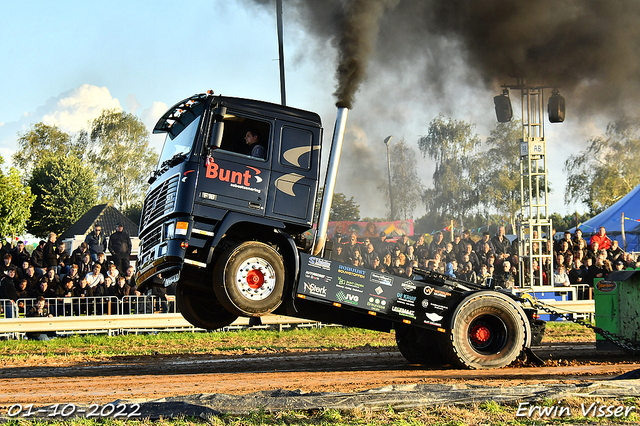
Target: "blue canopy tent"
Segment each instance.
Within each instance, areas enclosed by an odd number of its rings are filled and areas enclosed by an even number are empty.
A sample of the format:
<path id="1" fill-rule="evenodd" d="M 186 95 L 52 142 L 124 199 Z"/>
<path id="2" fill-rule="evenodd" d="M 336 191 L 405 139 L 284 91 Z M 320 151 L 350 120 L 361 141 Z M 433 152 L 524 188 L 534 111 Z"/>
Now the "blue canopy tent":
<path id="1" fill-rule="evenodd" d="M 626 251 L 631 252 L 635 252 L 640 251 L 640 185 L 639 185 L 613 205 L 604 211 L 585 222 L 579 225 L 585 239 L 596 233 L 601 226 L 605 227 L 607 236 L 618 241 L 620 246 L 624 248 L 622 234 L 622 214 L 624 214 L 624 225 L 626 244 Z M 576 228 L 575 227 L 568 230 L 573 234 Z"/>

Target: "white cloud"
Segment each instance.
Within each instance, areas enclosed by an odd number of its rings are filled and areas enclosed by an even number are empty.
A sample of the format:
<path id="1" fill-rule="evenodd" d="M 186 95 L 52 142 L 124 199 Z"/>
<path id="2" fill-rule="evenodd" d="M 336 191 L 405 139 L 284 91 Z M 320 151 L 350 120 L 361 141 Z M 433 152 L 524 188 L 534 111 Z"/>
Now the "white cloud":
<path id="1" fill-rule="evenodd" d="M 89 122 L 99 116 L 103 109 L 122 109 L 119 100 L 112 97 L 109 91 L 106 87 L 99 87 L 87 84 L 81 86 L 64 93 L 59 96 L 53 110 L 45 112 L 42 118 L 42 122 L 48 125 L 58 125 L 61 130 L 68 132 L 76 132 L 86 127 Z"/>

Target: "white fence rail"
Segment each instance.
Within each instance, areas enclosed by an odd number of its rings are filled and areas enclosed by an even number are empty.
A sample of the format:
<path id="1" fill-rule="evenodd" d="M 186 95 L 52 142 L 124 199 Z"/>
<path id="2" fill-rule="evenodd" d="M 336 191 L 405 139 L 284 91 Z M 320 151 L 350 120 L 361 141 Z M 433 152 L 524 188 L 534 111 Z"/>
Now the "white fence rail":
<path id="1" fill-rule="evenodd" d="M 161 300 L 153 296 L 128 296 L 121 300 L 114 297 L 62 298 L 46 299 L 46 305 L 53 317 L 25 317 L 25 313 L 36 304 L 36 299 L 20 299 L 15 303 L 10 300 L 0 299 L 0 336 L 11 338 L 21 338 L 27 332 L 57 332 L 61 334 L 92 333 L 99 332 L 111 334 L 130 332 L 192 330 L 199 330 L 184 319 L 176 309 L 174 299 Z M 250 327 L 255 328 L 276 327 L 280 330 L 287 327 L 322 327 L 327 325 L 312 321 L 277 315 L 268 315 L 261 318 L 260 324 L 255 324 L 248 318 L 239 318 L 224 330 Z"/>

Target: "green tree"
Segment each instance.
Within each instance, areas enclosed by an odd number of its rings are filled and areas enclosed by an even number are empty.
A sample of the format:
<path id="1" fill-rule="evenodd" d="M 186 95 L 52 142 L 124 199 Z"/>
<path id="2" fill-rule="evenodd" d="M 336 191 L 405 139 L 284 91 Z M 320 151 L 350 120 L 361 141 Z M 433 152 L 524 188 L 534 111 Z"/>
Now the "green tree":
<path id="1" fill-rule="evenodd" d="M 35 199 L 31 192 L 30 188 L 21 183 L 20 173 L 14 168 L 10 168 L 7 173 L 0 169 L 0 236 L 8 236 L 19 235 L 26 231 L 26 226 L 31 213 L 31 207 Z M 0 166 L 4 165 L 4 160 L 0 155 Z"/>
<path id="2" fill-rule="evenodd" d="M 18 135 L 18 149 L 12 157 L 13 162 L 16 167 L 24 172 L 24 176 L 28 176 L 35 165 L 39 164 L 45 156 L 62 157 L 62 156 L 73 155 L 79 158 L 83 158 L 87 143 L 86 132 L 80 132 L 75 140 L 68 134 L 60 130 L 57 125 L 51 126 L 41 122 L 35 124 L 26 132 Z"/>
<path id="3" fill-rule="evenodd" d="M 360 216 L 359 205 L 356 204 L 352 196 L 349 200 L 344 193 L 334 193 L 333 196 L 331 208 L 329 216 L 329 221 L 360 221 Z M 317 223 L 323 196 L 324 188 L 319 188 L 316 200 L 316 204 L 314 222 Z"/>
<path id="4" fill-rule="evenodd" d="M 29 185 L 36 198 L 31 211 L 31 218 L 28 223 L 28 231 L 34 235 L 44 237 L 49 232 L 61 233 L 74 223 L 91 208 L 97 203 L 97 192 L 94 175 L 91 168 L 83 164 L 77 157 L 70 155 L 55 158 L 51 156 L 46 157 L 34 168 L 29 181 Z"/>
<path id="5" fill-rule="evenodd" d="M 521 123 L 518 119 L 505 123 L 498 123 L 485 142 L 489 148 L 486 152 L 480 153 L 476 156 L 474 167 L 478 178 L 479 194 L 480 200 L 488 209 L 492 209 L 500 215 L 510 218 L 509 222 L 513 225 L 516 215 L 521 208 L 520 187 L 519 141 L 522 137 Z"/>
<path id="6" fill-rule="evenodd" d="M 391 179 L 393 202 L 396 217 L 390 217 L 394 212 L 390 212 L 389 216 L 389 220 L 408 219 L 413 217 L 413 212 L 417 206 L 418 202 L 421 198 L 424 189 L 417 172 L 417 166 L 416 153 L 406 142 L 404 138 L 391 146 L 390 157 L 392 175 Z M 389 184 L 383 184 L 378 189 L 385 194 L 386 206 L 390 206 L 389 197 Z"/>
<path id="7" fill-rule="evenodd" d="M 89 158 L 97 173 L 97 179 L 99 186 L 99 194 L 102 199 L 113 202 L 118 209 L 125 210 L 142 201 L 147 184 L 147 180 L 150 172 L 156 165 L 159 155 L 149 147 L 149 134 L 143 123 L 134 115 L 114 109 L 102 111 L 101 115 L 92 122 L 90 134 L 91 148 Z"/>
<path id="8" fill-rule="evenodd" d="M 475 132 L 475 125 L 438 115 L 430 124 L 428 134 L 418 139 L 418 146 L 424 157 L 428 157 L 434 161 L 435 169 L 433 176 L 433 187 L 425 190 L 422 198 L 430 215 L 452 218 L 462 218 L 479 205 L 479 201 L 473 165 L 473 157 L 480 143 L 480 139 Z"/>
<path id="9" fill-rule="evenodd" d="M 579 202 L 586 206 L 592 214 L 596 214 L 609 207 L 629 192 L 640 183 L 640 118 L 622 117 L 608 125 L 604 136 L 595 137 L 590 140 L 587 149 L 569 157 L 565 162 L 564 169 L 568 174 L 565 196 L 567 204 L 571 202 Z"/>

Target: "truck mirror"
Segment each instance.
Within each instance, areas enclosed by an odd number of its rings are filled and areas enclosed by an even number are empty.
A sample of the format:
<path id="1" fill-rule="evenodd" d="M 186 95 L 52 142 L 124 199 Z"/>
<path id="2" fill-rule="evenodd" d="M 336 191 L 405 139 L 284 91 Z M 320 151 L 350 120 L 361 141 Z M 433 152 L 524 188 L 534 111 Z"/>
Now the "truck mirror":
<path id="1" fill-rule="evenodd" d="M 211 138 L 209 146 L 210 148 L 217 149 L 221 147 L 222 139 L 224 132 L 224 116 L 226 113 L 226 107 L 219 107 L 214 110 L 213 119 L 213 126 Z"/>

